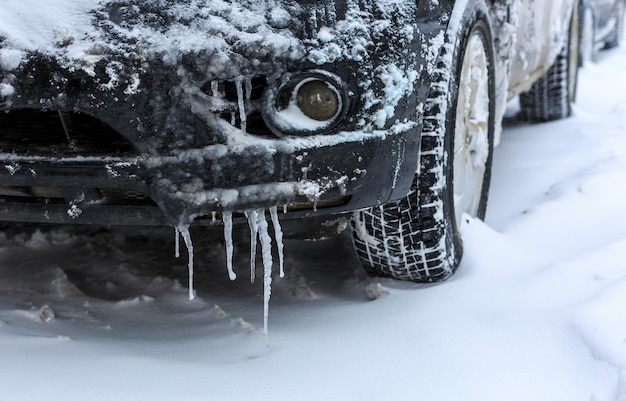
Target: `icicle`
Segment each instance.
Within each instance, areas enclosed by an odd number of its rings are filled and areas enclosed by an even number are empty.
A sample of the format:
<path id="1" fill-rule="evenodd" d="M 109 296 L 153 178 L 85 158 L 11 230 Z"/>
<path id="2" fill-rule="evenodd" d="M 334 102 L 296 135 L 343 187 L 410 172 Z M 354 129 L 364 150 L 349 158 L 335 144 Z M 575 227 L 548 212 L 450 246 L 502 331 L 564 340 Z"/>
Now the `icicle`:
<path id="1" fill-rule="evenodd" d="M 243 83 L 243 78 L 239 77 L 236 81 L 236 88 L 238 99 L 239 116 L 241 123 L 241 130 L 246 133 L 246 122 L 247 118 L 245 108 L 245 103 Z"/>
<path id="2" fill-rule="evenodd" d="M 278 212 L 276 206 L 270 208 L 270 213 L 274 229 L 274 233 L 278 251 L 279 261 L 279 274 L 280 278 L 284 278 L 284 252 L 283 235 L 282 231 L 278 217 Z"/>
<path id="3" fill-rule="evenodd" d="M 283 214 L 287 214 L 288 209 L 287 204 L 284 204 L 283 207 Z"/>
<path id="4" fill-rule="evenodd" d="M 252 82 L 251 78 L 247 77 L 246 77 L 244 81 L 245 89 L 245 99 L 250 102 L 252 90 Z"/>
<path id="5" fill-rule="evenodd" d="M 231 112 L 231 120 L 230 124 L 234 126 L 236 123 L 236 114 L 233 112 Z"/>
<path id="6" fill-rule="evenodd" d="M 226 246 L 227 266 L 229 277 L 231 281 L 236 279 L 236 275 L 233 270 L 233 243 L 232 232 L 233 228 L 232 217 L 232 212 L 223 212 L 224 231 L 224 235 Z"/>
<path id="7" fill-rule="evenodd" d="M 175 229 L 175 257 L 178 258 L 180 257 L 180 232 L 178 228 L 176 226 Z"/>
<path id="8" fill-rule="evenodd" d="M 265 212 L 263 209 L 259 209 L 258 214 L 258 221 L 259 235 L 262 248 L 262 257 L 264 269 L 264 330 L 266 345 L 268 340 L 268 328 L 269 308 L 269 304 L 271 293 L 271 285 L 272 279 L 271 275 L 272 265 L 271 238 L 268 232 L 268 224 L 265 216 Z"/>
<path id="9" fill-rule="evenodd" d="M 250 229 L 250 243 L 251 247 L 250 262 L 250 278 L 252 284 L 255 280 L 256 255 L 258 236 L 258 212 L 255 210 L 245 211 L 245 213 Z"/>
<path id="10" fill-rule="evenodd" d="M 219 92 L 219 82 L 215 80 L 214 80 L 212 81 L 211 82 L 211 91 L 213 96 L 216 97 L 220 98 L 222 97 L 220 93 Z"/>
<path id="11" fill-rule="evenodd" d="M 212 223 L 215 223 L 216 221 L 216 212 L 214 211 L 210 213 L 212 214 L 211 215 Z"/>
<path id="12" fill-rule="evenodd" d="M 193 250 L 193 246 L 189 230 L 189 226 L 184 226 L 180 225 L 182 226 L 177 227 L 177 231 L 182 235 L 188 251 L 188 259 L 189 293 L 189 300 L 193 300 L 195 298 L 195 294 L 193 280 L 194 271 Z"/>

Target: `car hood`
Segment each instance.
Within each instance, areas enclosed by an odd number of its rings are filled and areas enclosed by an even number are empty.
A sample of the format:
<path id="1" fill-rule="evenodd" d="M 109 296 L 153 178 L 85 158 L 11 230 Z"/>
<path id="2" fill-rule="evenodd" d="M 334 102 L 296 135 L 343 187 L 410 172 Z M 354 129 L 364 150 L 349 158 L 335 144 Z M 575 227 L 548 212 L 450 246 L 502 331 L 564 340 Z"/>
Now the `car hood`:
<path id="1" fill-rule="evenodd" d="M 304 55 L 297 19 L 303 8 L 296 5 L 283 6 L 276 2 L 271 9 L 266 2 L 180 1 L 73 1 L 62 0 L 49 11 L 45 5 L 40 8 L 28 8 L 28 2 L 10 5 L 0 12 L 1 27 L 0 32 L 0 67 L 6 71 L 14 70 L 32 55 L 53 59 L 63 69 L 82 71 L 91 76 L 99 75 L 103 85 L 109 88 L 126 83 L 128 90 L 133 90 L 133 81 L 121 82 L 122 76 L 131 71 L 137 73 L 146 68 L 145 63 L 158 60 L 165 65 L 188 64 L 186 56 L 190 55 L 215 79 L 231 76 L 259 65 L 263 61 L 271 60 L 298 59 Z"/>
<path id="2" fill-rule="evenodd" d="M 410 18 L 416 8 L 399 1 L 384 2 L 380 8 L 375 2 L 331 1 L 307 2 L 242 0 L 222 1 L 163 0 L 159 1 L 131 0 L 106 1 L 88 0 L 80 1 L 60 0 L 50 5 L 30 0 L 5 4 L 0 12 L 0 68 L 5 71 L 12 71 L 34 54 L 52 58 L 63 68 L 82 71 L 93 76 L 104 71 L 103 84 L 109 87 L 122 83 L 120 73 L 145 68 L 145 62 L 157 59 L 165 65 L 182 64 L 188 66 L 191 59 L 202 68 L 202 72 L 214 79 L 230 78 L 250 70 L 261 69 L 265 62 L 281 63 L 287 60 L 308 60 L 315 64 L 322 64 L 343 59 L 363 60 L 379 35 L 390 28 L 389 23 L 394 14 Z M 129 91 L 138 83 L 126 82 Z M 380 20 L 384 17 L 389 20 L 384 23 Z"/>
<path id="3" fill-rule="evenodd" d="M 285 0 L 159 0 L 82 0 L 60 0 L 49 4 L 34 0 L 24 0 L 3 5 L 0 15 L 0 108 L 42 108 L 84 112 L 101 119 L 145 150 L 154 150 L 164 144 L 181 148 L 206 146 L 225 139 L 215 138 L 213 116 L 199 116 L 208 126 L 203 127 L 185 115 L 190 110 L 219 110 L 221 99 L 211 91 L 212 83 L 228 81 L 240 84 L 260 75 L 269 82 L 278 82 L 285 72 L 321 68 L 342 74 L 352 87 L 347 88 L 360 96 L 355 102 L 361 115 L 351 119 L 363 127 L 375 123 L 380 129 L 394 119 L 394 111 L 401 98 L 411 93 L 416 79 L 423 67 L 418 55 L 413 51 L 420 36 L 414 24 L 416 4 L 399 0 L 353 0 L 306 2 L 297 3 Z M 181 130 L 198 132 L 192 140 Z M 162 137 L 152 142 L 156 132 Z"/>

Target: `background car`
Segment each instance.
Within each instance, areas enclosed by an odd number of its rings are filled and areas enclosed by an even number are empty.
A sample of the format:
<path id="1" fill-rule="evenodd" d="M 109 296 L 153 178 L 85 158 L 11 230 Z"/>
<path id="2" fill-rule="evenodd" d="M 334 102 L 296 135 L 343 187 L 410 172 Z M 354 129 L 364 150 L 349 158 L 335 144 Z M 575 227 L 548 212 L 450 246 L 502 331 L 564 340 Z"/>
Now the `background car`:
<path id="1" fill-rule="evenodd" d="M 623 41 L 624 35 L 624 20 L 625 0 L 585 0 L 582 9 L 582 25 L 583 23 L 581 45 L 583 62 L 587 60 L 592 60 L 598 50 L 616 47 Z"/>

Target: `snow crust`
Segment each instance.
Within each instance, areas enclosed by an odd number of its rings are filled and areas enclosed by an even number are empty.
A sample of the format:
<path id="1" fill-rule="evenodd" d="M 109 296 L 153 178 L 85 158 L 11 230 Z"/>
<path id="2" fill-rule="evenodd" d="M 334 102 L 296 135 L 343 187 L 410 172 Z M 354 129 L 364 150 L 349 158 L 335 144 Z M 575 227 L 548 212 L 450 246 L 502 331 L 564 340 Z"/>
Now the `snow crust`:
<path id="1" fill-rule="evenodd" d="M 12 96 L 15 92 L 15 90 L 13 86 L 9 84 L 4 83 L 0 83 L 0 95 L 1 97 L 5 97 Z"/>
<path id="2" fill-rule="evenodd" d="M 66 0 L 61 0 L 52 5 L 46 5 L 36 0 L 6 0 L 0 10 L 0 18 L 3 22 L 0 28 L 0 38 L 3 38 L 0 54 L 0 67 L 9 71 L 17 68 L 29 51 L 42 51 L 49 54 L 61 54 L 68 59 L 78 58 L 85 61 L 97 35 L 96 31 L 92 25 L 90 12 L 99 4 L 99 0 L 88 0 L 77 2 Z"/>
<path id="3" fill-rule="evenodd" d="M 384 86 L 383 91 L 384 95 L 381 100 L 372 95 L 371 99 L 376 102 L 382 102 L 383 106 L 374 115 L 374 125 L 378 128 L 383 128 L 388 120 L 395 115 L 395 110 L 400 100 L 413 92 L 414 88 L 414 84 L 418 76 L 417 70 L 394 64 L 389 65 L 384 65 L 377 68 L 377 73 L 381 80 Z"/>

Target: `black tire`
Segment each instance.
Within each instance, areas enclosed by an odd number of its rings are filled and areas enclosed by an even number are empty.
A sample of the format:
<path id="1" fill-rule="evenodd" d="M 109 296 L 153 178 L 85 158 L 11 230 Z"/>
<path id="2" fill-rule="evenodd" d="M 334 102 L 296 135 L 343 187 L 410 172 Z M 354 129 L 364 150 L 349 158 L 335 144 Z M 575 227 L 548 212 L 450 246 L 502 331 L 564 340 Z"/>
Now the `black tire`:
<path id="1" fill-rule="evenodd" d="M 482 87 L 485 125 L 481 132 L 483 153 L 480 158 L 484 172 L 477 183 L 476 200 L 473 205 L 471 214 L 483 219 L 485 213 L 491 166 L 495 117 L 494 64 L 492 41 L 485 5 L 481 2 L 472 2 L 464 12 L 459 32 L 447 36 L 454 47 L 444 46 L 444 52 L 453 51 L 443 55 L 435 73 L 426 105 L 421 138 L 419 164 L 411 190 L 404 199 L 355 213 L 353 219 L 353 236 L 355 249 L 366 271 L 375 275 L 416 282 L 434 282 L 444 280 L 454 273 L 462 256 L 462 244 L 459 228 L 459 210 L 455 210 L 454 183 L 454 155 L 457 120 L 457 108 L 460 92 L 472 99 L 467 84 L 459 91 L 464 59 L 470 42 L 476 44 L 476 37 L 482 45 L 485 63 L 481 65 L 486 76 Z M 461 116 L 463 127 L 471 119 L 474 108 L 472 103 Z M 474 145 L 467 144 L 467 154 L 471 154 L 469 147 Z"/>
<path id="2" fill-rule="evenodd" d="M 625 26 L 624 25 L 625 1 L 623 0 L 618 0 L 616 4 L 617 9 L 615 13 L 616 17 L 615 28 L 611 34 L 605 45 L 605 49 L 609 49 L 617 47 L 620 45 L 623 39 Z"/>
<path id="3" fill-rule="evenodd" d="M 571 116 L 571 105 L 576 99 L 577 82 L 580 52 L 579 46 L 580 36 L 580 7 L 578 4 L 574 9 L 569 28 L 569 37 L 567 42 L 548 71 L 534 83 L 530 89 L 520 95 L 521 117 L 528 121 L 545 122 L 565 118 Z"/>

